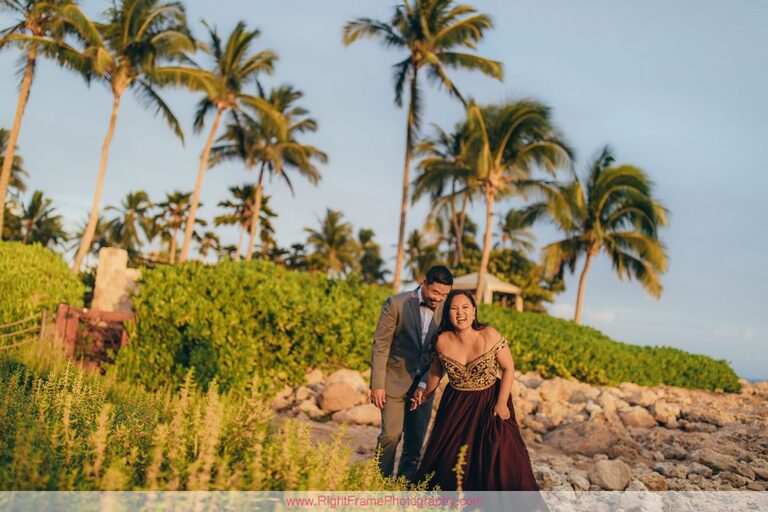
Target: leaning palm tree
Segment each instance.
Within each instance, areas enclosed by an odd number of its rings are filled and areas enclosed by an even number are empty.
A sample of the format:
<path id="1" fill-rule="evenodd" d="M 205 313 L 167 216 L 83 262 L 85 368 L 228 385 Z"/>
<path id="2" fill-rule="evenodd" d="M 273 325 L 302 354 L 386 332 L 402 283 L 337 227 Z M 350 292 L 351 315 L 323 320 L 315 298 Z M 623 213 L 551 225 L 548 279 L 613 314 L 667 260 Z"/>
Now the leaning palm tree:
<path id="1" fill-rule="evenodd" d="M 325 271 L 332 277 L 338 277 L 354 266 L 357 250 L 357 246 L 352 231 L 352 225 L 343 221 L 343 214 L 339 211 L 327 209 L 325 218 L 320 221 L 320 229 L 304 228 L 308 234 L 307 243 L 314 247 L 314 253 L 309 255 L 310 264 L 313 268 Z"/>
<path id="2" fill-rule="evenodd" d="M 0 30 L 0 49 L 12 45 L 26 53 L 22 63 L 21 80 L 13 124 L 4 146 L 0 151 L 2 158 L 2 165 L 0 172 L 0 205 L 5 202 L 9 186 L 12 186 L 16 147 L 39 55 L 43 55 L 53 59 L 63 66 L 83 73 L 87 66 L 85 57 L 78 51 L 63 41 L 69 27 L 65 21 L 64 11 L 80 12 L 76 2 L 69 0 L 0 0 L 0 11 L 10 12 L 16 19 L 12 25 Z M 0 207 L 0 233 L 2 233 L 4 221 L 4 209 Z"/>
<path id="3" fill-rule="evenodd" d="M 260 94 L 282 117 L 286 124 L 286 130 L 282 130 L 280 125 L 275 123 L 274 118 L 258 111 L 251 115 L 247 112 L 235 116 L 212 151 L 212 163 L 216 164 L 222 161 L 235 159 L 243 162 L 248 170 L 259 166 L 259 173 L 254 194 L 254 216 L 258 218 L 262 209 L 263 195 L 263 180 L 266 173 L 283 179 L 293 195 L 294 191 L 289 171 L 293 171 L 306 178 L 313 184 L 317 184 L 321 177 L 315 162 L 323 163 L 327 162 L 327 155 L 318 148 L 298 141 L 299 134 L 317 131 L 317 124 L 315 120 L 307 116 L 309 111 L 295 104 L 304 94 L 290 86 L 282 86 L 271 90 L 267 96 L 260 90 Z M 258 225 L 251 222 L 245 260 L 251 260 L 253 253 Z"/>
<path id="4" fill-rule="evenodd" d="M 178 191 L 166 194 L 166 199 L 156 204 L 156 206 L 159 210 L 155 217 L 152 235 L 158 236 L 164 241 L 168 242 L 168 258 L 167 262 L 172 265 L 176 262 L 178 238 L 178 232 L 184 228 L 187 222 L 191 222 L 190 213 L 192 192 L 185 193 Z M 194 220 L 194 224 L 205 227 L 208 224 L 202 219 L 198 218 Z"/>
<path id="5" fill-rule="evenodd" d="M 252 54 L 252 46 L 260 32 L 256 30 L 247 30 L 245 22 L 241 21 L 230 34 L 225 44 L 221 39 L 217 31 L 204 22 L 210 40 L 209 45 L 200 45 L 212 58 L 211 66 L 206 70 L 190 60 L 190 67 L 164 67 L 157 69 L 155 75 L 164 83 L 182 85 L 193 91 L 204 95 L 198 104 L 194 124 L 195 132 L 201 131 L 204 125 L 206 114 L 214 108 L 216 114 L 205 146 L 202 152 L 191 204 L 190 215 L 193 221 L 188 224 L 185 230 L 180 259 L 181 263 L 187 259 L 192 239 L 192 234 L 205 172 L 209 164 L 209 156 L 223 115 L 228 111 L 239 111 L 244 105 L 248 105 L 269 116 L 280 129 L 285 129 L 279 115 L 263 98 L 248 93 L 244 90 L 247 85 L 256 83 L 259 73 L 271 73 L 278 55 L 267 49 Z"/>
<path id="6" fill-rule="evenodd" d="M 245 232 L 250 229 L 250 221 L 254 212 L 253 203 L 255 186 L 251 184 L 245 184 L 228 188 L 234 199 L 223 200 L 218 203 L 219 207 L 229 209 L 228 213 L 214 217 L 214 226 L 217 227 L 223 225 L 237 225 L 239 229 L 238 243 L 234 252 L 234 260 L 240 260 L 242 244 Z"/>
<path id="7" fill-rule="evenodd" d="M 416 153 L 423 156 L 418 165 L 419 174 L 414 181 L 412 199 L 414 203 L 425 195 L 429 196 L 432 206 L 428 219 L 430 224 L 442 233 L 444 225 L 449 225 L 453 235 L 448 237 L 453 247 L 452 265 L 456 266 L 463 258 L 463 237 L 467 216 L 467 209 L 476 193 L 477 184 L 473 182 L 473 175 L 469 165 L 469 143 L 466 125 L 459 124 L 454 132 L 448 133 L 435 125 L 436 137 L 422 140 L 416 147 Z"/>
<path id="8" fill-rule="evenodd" d="M 110 220 L 108 224 L 111 239 L 117 247 L 121 247 L 127 251 L 130 257 L 134 257 L 140 253 L 142 242 L 139 229 L 141 229 L 147 237 L 151 229 L 152 220 L 149 214 L 152 204 L 146 191 L 141 190 L 128 193 L 121 203 L 119 207 L 109 206 L 104 210 L 117 212 L 117 216 Z"/>
<path id="9" fill-rule="evenodd" d="M 15 152 L 15 149 L 12 153 L 12 157 L 10 168 L 8 185 L 6 190 L 11 189 L 15 189 L 16 193 L 11 195 L 16 198 L 18 194 L 26 191 L 26 184 L 24 180 L 30 174 L 25 170 L 22 157 Z M 10 136 L 10 132 L 6 129 L 0 128 L 0 167 L 4 167 L 5 161 L 5 156 L 8 152 L 8 144 Z M 3 224 L 0 218 L 0 230 L 2 230 Z M 6 196 L 2 196 L 4 200 Z"/>
<path id="10" fill-rule="evenodd" d="M 408 107 L 404 166 L 398 244 L 393 285 L 395 291 L 399 290 L 401 282 L 401 268 L 403 264 L 407 209 L 410 181 L 409 173 L 413 150 L 421 122 L 422 103 L 419 82 L 419 71 L 425 69 L 429 79 L 442 85 L 454 96 L 464 102 L 463 97 L 448 75 L 446 68 L 476 70 L 500 80 L 502 76 L 502 66 L 500 62 L 490 60 L 460 50 L 473 49 L 481 41 L 486 30 L 492 28 L 491 19 L 486 15 L 479 13 L 472 6 L 457 4 L 452 0 L 416 0 L 412 3 L 405 0 L 402 5 L 398 5 L 389 23 L 368 18 L 358 18 L 347 23 L 343 29 L 343 43 L 349 45 L 363 37 L 377 38 L 385 47 L 393 47 L 407 52 L 405 58 L 393 66 L 393 75 L 396 105 L 402 108 L 404 89 L 408 88 Z"/>
<path id="11" fill-rule="evenodd" d="M 99 214 L 101 196 L 107 165 L 109 148 L 114 134 L 122 94 L 131 88 L 147 106 L 151 106 L 161 113 L 173 131 L 183 141 L 183 134 L 176 118 L 153 86 L 154 74 L 158 61 L 177 57 L 194 49 L 194 42 L 189 34 L 183 7 L 179 2 L 159 0 L 120 0 L 105 12 L 106 22 L 97 24 L 75 13 L 67 12 L 68 21 L 74 25 L 85 41 L 87 54 L 91 56 L 92 74 L 101 79 L 109 86 L 113 96 L 113 100 L 109 126 L 102 146 L 100 166 L 88 224 L 72 266 L 72 272 L 77 273 L 91 244 Z"/>
<path id="12" fill-rule="evenodd" d="M 501 234 L 501 246 L 503 249 L 508 242 L 512 249 L 521 251 L 523 253 L 529 253 L 534 249 L 535 235 L 530 231 L 530 227 L 534 224 L 535 217 L 529 214 L 526 209 L 519 209 L 511 208 L 499 223 L 499 230 Z"/>
<path id="13" fill-rule="evenodd" d="M 68 237 L 67 233 L 64 229 L 61 215 L 55 214 L 51 199 L 45 197 L 41 191 L 37 190 L 32 195 L 28 203 L 23 204 L 20 220 L 21 241 L 26 244 L 37 243 L 47 247 L 54 246 L 67 241 Z"/>
<path id="14" fill-rule="evenodd" d="M 89 254 L 91 256 L 97 257 L 100 250 L 105 247 L 110 247 L 114 246 L 110 236 L 111 235 L 108 221 L 100 215 L 97 222 Z M 72 238 L 73 242 L 66 250 L 76 252 L 79 247 L 79 242 L 87 228 L 89 218 L 85 217 L 79 225 Z"/>
<path id="15" fill-rule="evenodd" d="M 485 231 L 482 254 L 478 274 L 477 296 L 482 298 L 484 290 L 484 278 L 488 268 L 493 230 L 492 218 L 495 203 L 498 198 L 523 194 L 531 188 L 535 188 L 542 181 L 533 176 L 534 169 L 540 168 L 552 175 L 569 164 L 571 159 L 571 151 L 556 131 L 551 120 L 551 110 L 543 104 L 531 101 L 512 101 L 496 106 L 479 107 L 473 100 L 468 107 L 467 128 L 470 134 L 472 149 L 472 161 L 470 167 L 475 174 L 474 182 L 478 184 L 486 206 Z"/>
<path id="16" fill-rule="evenodd" d="M 591 165 L 584 185 L 577 179 L 567 185 L 543 187 L 548 199 L 530 207 L 554 221 L 566 234 L 566 238 L 543 247 L 545 273 L 549 276 L 562 277 L 565 267 L 574 273 L 577 260 L 582 254 L 586 258 L 580 275 L 574 321 L 579 324 L 582 310 L 586 277 L 593 259 L 602 251 L 609 256 L 619 277 L 636 278 L 650 296 L 658 298 L 662 291 L 660 275 L 667 270 L 668 260 L 665 247 L 658 237 L 658 229 L 667 224 L 668 210 L 653 198 L 653 183 L 644 171 L 632 165 L 613 166 L 614 156 L 609 148 L 605 147 Z"/>

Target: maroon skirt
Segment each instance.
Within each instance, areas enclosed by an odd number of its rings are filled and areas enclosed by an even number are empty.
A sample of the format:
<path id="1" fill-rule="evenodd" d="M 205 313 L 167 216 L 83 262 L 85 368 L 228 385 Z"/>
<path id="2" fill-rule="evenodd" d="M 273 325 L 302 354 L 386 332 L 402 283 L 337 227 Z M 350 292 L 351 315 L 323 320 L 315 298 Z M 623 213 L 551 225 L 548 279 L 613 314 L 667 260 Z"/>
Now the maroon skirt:
<path id="1" fill-rule="evenodd" d="M 430 489 L 437 485 L 444 491 L 457 490 L 456 468 L 460 447 L 467 445 L 461 490 L 468 491 L 539 491 L 532 469 L 529 455 L 517 425 L 511 395 L 506 402 L 511 414 L 506 421 L 492 414 L 500 389 L 501 381 L 497 379 L 495 384 L 484 390 L 476 391 L 457 390 L 448 385 L 443 393 L 429 439 L 416 476 L 416 481 L 422 481 L 429 473 L 434 473 L 429 483 Z"/>

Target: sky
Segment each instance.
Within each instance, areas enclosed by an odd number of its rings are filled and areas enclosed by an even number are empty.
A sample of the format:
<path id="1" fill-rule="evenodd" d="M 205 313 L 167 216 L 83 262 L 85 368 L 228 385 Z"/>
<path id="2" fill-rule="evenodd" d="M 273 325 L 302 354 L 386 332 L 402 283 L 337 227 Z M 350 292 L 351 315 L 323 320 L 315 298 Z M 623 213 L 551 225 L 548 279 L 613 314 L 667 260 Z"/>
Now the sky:
<path id="1" fill-rule="evenodd" d="M 671 210 L 670 225 L 661 232 L 671 261 L 660 300 L 650 298 L 636 281 L 619 281 L 605 254 L 595 260 L 587 278 L 582 322 L 626 343 L 671 346 L 729 361 L 741 377 L 768 380 L 768 317 L 766 309 L 768 234 L 763 195 L 768 185 L 768 30 L 768 3 L 756 1 L 540 1 L 536 2 L 473 0 L 472 5 L 491 16 L 495 26 L 478 48 L 480 55 L 504 62 L 504 82 L 476 74 L 452 73 L 463 93 L 484 104 L 527 97 L 552 106 L 555 122 L 576 152 L 575 168 L 580 174 L 603 144 L 611 144 L 618 161 L 643 168 L 654 181 L 656 197 Z M 275 50 L 280 57 L 273 75 L 262 78 L 265 85 L 291 84 L 306 93 L 302 101 L 319 123 L 319 130 L 305 139 L 330 155 L 318 187 L 296 178 L 294 196 L 281 181 L 267 182 L 265 191 L 278 215 L 275 224 L 277 241 L 283 246 L 306 240 L 305 227 L 316 226 L 328 207 L 339 210 L 355 228 L 373 228 L 391 270 L 395 259 L 405 135 L 405 112 L 394 105 L 390 66 L 404 57 L 369 40 L 343 47 L 340 28 L 354 17 L 390 18 L 394 1 L 189 0 L 185 3 L 192 28 L 202 38 L 202 18 L 227 34 L 240 19 L 262 31 L 255 48 Z M 18 145 L 30 175 L 28 187 L 45 191 L 72 230 L 89 212 L 112 98 L 103 84 L 90 84 L 48 62 L 40 62 Z M 184 126 L 187 140 L 183 146 L 163 122 L 130 96 L 123 103 L 110 153 L 102 205 L 117 205 L 129 190 L 145 189 L 156 202 L 173 190 L 192 191 L 210 119 L 201 135 L 192 132 L 193 107 L 199 98 L 185 91 L 167 90 L 162 93 Z M 234 162 L 211 169 L 205 176 L 199 214 L 209 220 L 218 213 L 216 203 L 228 196 L 228 187 L 255 180 L 255 175 Z M 462 118 L 462 107 L 443 90 L 425 86 L 425 134 L 433 122 L 449 130 Z M 0 125 L 10 129 L 18 92 L 17 53 L 4 50 L 0 62 Z M 567 289 L 549 309 L 556 316 L 572 318 L 579 274 L 567 277 Z M 423 200 L 408 211 L 408 231 L 421 227 L 430 205 Z M 558 233 L 546 226 L 534 227 L 538 248 L 557 239 Z M 83 1 L 84 11 L 95 17 L 108 2 Z M 235 243 L 237 232 L 220 228 L 223 243 Z M 520 203 L 502 202 L 495 210 L 500 215 Z M 481 204 L 470 213 L 480 223 Z M 11 20 L 0 14 L 3 27 Z"/>

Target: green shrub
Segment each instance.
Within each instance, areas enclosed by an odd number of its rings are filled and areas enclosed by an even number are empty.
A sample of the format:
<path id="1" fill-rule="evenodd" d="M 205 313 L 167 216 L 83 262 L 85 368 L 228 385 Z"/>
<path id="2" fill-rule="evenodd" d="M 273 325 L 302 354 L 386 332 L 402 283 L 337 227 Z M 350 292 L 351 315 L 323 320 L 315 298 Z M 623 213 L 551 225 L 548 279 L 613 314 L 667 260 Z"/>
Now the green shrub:
<path id="1" fill-rule="evenodd" d="M 196 379 L 205 387 L 215 377 L 222 390 L 240 390 L 256 376 L 265 389 L 287 382 L 300 383 L 307 367 L 344 366 L 362 370 L 368 365 L 372 337 L 381 305 L 387 296 L 387 291 L 378 287 L 290 271 L 265 261 L 224 262 L 212 267 L 192 263 L 171 267 L 166 266 L 144 271 L 139 294 L 134 300 L 136 323 L 128 327 L 132 342 L 118 353 L 117 372 L 152 389 L 166 385 L 179 386 L 190 367 L 195 370 Z"/>
<path id="2" fill-rule="evenodd" d="M 0 319 L 0 324 L 7 323 L 22 319 L 37 313 L 46 308 L 50 314 L 55 314 L 58 303 L 64 302 L 77 306 L 81 305 L 84 288 L 77 278 L 71 275 L 66 264 L 60 255 L 38 244 L 28 245 L 17 242 L 0 242 Z"/>
<path id="3" fill-rule="evenodd" d="M 407 490 L 405 483 L 381 477 L 374 459 L 352 464 L 350 448 L 343 445 L 341 433 L 330 443 L 310 443 L 307 426 L 289 419 L 279 427 L 273 427 L 271 411 L 252 386 L 243 397 L 220 396 L 213 382 L 205 393 L 196 388 L 189 375 L 179 392 L 147 393 L 139 386 L 85 371 L 51 351 L 47 342 L 36 342 L 22 351 L 0 352 L 0 490 Z"/>
<path id="4" fill-rule="evenodd" d="M 180 386 L 190 368 L 204 387 L 216 377 L 222 390 L 243 390 L 256 375 L 265 390 L 287 383 L 299 385 L 308 367 L 348 367 L 361 370 L 369 366 L 372 338 L 382 303 L 391 291 L 385 288 L 290 271 L 262 260 L 248 263 L 224 262 L 210 268 L 196 263 L 146 270 L 135 305 L 137 324 L 130 327 L 132 343 L 118 353 L 117 370 L 124 377 L 154 389 L 164 386 Z M 666 384 L 689 387 L 738 391 L 738 379 L 728 363 L 670 348 L 633 346 L 614 341 L 596 330 L 544 315 L 517 312 L 494 305 L 481 306 L 481 319 L 494 325 L 510 340 L 518 369 L 540 371 L 545 377 L 562 376 L 596 384 L 616 384 L 625 380 L 645 385 Z"/>

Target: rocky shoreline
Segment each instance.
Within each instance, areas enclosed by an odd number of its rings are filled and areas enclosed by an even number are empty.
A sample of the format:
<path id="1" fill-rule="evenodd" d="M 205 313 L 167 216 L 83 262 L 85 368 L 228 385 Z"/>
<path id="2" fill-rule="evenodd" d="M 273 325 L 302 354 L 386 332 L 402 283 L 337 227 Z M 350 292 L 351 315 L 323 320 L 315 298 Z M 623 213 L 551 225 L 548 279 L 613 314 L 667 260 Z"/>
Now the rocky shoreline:
<path id="1" fill-rule="evenodd" d="M 752 383 L 743 380 L 741 393 L 712 392 L 666 386 L 644 387 L 629 383 L 614 386 L 596 386 L 560 378 L 544 379 L 535 372 L 517 373 L 512 392 L 516 417 L 529 450 L 538 482 L 543 490 L 631 490 L 644 491 L 737 490 L 768 491 L 768 382 Z M 346 423 L 345 442 L 352 447 L 355 459 L 372 458 L 379 429 L 380 411 L 368 401 L 368 374 L 342 368 L 328 375 L 318 370 L 308 371 L 305 385 L 298 388 L 285 387 L 270 403 L 280 418 L 292 417 L 308 423 L 314 440 L 327 440 Z M 446 384 L 445 378 L 437 392 L 435 407 Z"/>

